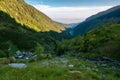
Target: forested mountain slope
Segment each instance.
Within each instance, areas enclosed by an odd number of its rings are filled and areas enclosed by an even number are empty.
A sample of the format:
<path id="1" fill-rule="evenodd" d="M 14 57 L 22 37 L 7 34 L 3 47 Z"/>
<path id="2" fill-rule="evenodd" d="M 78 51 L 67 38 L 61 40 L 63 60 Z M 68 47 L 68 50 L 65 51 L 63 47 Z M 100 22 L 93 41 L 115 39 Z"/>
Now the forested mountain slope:
<path id="1" fill-rule="evenodd" d="M 17 22 L 28 27 L 37 31 L 43 31 L 41 32 L 48 31 L 53 31 L 60 32 L 65 29 L 65 25 L 55 22 L 52 20 L 47 16 L 33 7 L 24 2 L 24 0 L 0 0 L 0 10 L 6 13 L 16 20 Z"/>

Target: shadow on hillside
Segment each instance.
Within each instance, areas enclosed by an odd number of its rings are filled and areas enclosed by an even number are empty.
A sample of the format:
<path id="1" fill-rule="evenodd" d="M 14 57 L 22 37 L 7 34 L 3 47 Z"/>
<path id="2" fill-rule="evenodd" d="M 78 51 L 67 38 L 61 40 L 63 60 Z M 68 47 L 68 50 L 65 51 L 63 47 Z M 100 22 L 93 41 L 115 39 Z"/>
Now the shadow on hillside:
<path id="1" fill-rule="evenodd" d="M 54 48 L 56 44 L 56 40 L 60 40 L 61 38 L 60 33 L 54 32 L 55 31 L 43 32 L 37 32 L 31 29 L 26 26 L 16 22 L 15 19 L 14 19 L 9 15 L 6 13 L 2 11 L 0 11 L 0 43 L 1 41 L 0 45 L 0 49 L 2 50 L 7 49 L 9 48 L 7 44 L 6 46 L 6 42 L 9 41 L 10 41 L 17 46 L 18 49 L 25 50 L 33 50 L 36 45 L 36 43 L 40 43 L 42 45 L 47 49 L 54 49 Z"/>

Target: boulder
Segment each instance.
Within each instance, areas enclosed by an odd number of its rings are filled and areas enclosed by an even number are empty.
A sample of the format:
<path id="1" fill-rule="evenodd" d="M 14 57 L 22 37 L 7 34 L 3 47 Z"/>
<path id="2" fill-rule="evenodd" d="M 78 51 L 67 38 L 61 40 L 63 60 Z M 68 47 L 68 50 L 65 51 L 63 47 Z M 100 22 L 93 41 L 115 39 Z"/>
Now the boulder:
<path id="1" fill-rule="evenodd" d="M 14 68 L 26 68 L 28 66 L 26 64 L 22 63 L 12 63 L 8 64 L 8 65 Z"/>

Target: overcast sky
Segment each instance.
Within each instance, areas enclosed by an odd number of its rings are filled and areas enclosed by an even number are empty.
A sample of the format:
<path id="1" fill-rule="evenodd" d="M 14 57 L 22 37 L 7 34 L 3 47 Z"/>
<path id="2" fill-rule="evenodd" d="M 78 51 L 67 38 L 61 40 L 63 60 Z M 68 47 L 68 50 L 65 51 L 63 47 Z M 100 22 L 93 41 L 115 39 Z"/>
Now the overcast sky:
<path id="1" fill-rule="evenodd" d="M 120 0 L 25 0 L 25 1 L 33 6 L 44 13 L 51 18 L 56 21 L 62 22 L 65 23 L 75 23 L 80 22 L 84 20 L 88 17 L 97 13 L 108 9 L 114 6 L 119 5 L 120 5 Z"/>

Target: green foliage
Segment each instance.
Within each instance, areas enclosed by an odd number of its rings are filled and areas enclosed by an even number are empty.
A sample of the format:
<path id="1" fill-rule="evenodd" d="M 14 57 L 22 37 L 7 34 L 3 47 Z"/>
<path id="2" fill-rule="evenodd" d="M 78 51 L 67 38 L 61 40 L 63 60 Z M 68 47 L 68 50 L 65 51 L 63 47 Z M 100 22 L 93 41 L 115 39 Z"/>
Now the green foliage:
<path id="1" fill-rule="evenodd" d="M 17 52 L 17 48 L 11 41 L 7 41 L 6 44 L 9 46 L 8 51 L 7 58 L 8 56 L 8 58 L 14 54 L 15 54 L 16 50 Z"/>
<path id="2" fill-rule="evenodd" d="M 91 31 L 84 36 L 87 38 L 85 38 L 87 42 L 86 43 L 87 47 L 86 50 L 89 51 L 102 53 L 106 53 L 107 57 L 108 56 L 114 57 L 112 56 L 116 54 L 117 55 L 116 57 L 116 58 L 120 56 L 118 56 L 117 53 L 119 54 L 120 52 L 119 48 L 120 44 L 119 40 L 120 42 L 120 30 L 119 32 L 120 28 L 120 24 L 119 23 L 115 23 L 115 24 L 112 23 L 110 24 L 103 25 L 103 26 L 96 29 L 92 31 Z M 91 35 L 92 37 L 92 38 L 90 37 Z"/>
<path id="3" fill-rule="evenodd" d="M 46 56 L 44 53 L 44 48 L 38 43 L 37 43 L 35 48 L 35 52 L 37 55 L 38 59 L 40 59 L 40 60 L 45 58 Z"/>
<path id="4" fill-rule="evenodd" d="M 57 46 L 57 51 L 58 55 L 61 55 L 65 53 L 73 53 L 77 51 L 77 52 L 82 51 L 83 51 L 84 46 L 84 42 L 83 37 L 79 36 L 79 37 L 74 38 L 76 39 L 67 40 L 63 40 L 60 42 L 59 43 Z"/>
<path id="5" fill-rule="evenodd" d="M 50 54 L 47 54 L 47 58 L 50 59 L 52 59 L 52 54 L 48 53 Z"/>
<path id="6" fill-rule="evenodd" d="M 37 54 L 41 53 L 39 54 L 44 53 L 44 49 L 38 42 L 35 48 L 35 53 Z"/>
<path id="7" fill-rule="evenodd" d="M 2 50 L 0 50 L 0 59 L 2 57 L 6 57 L 6 55 L 4 51 Z"/>
<path id="8" fill-rule="evenodd" d="M 2 48 L 1 49 L 3 49 L 3 50 L 0 50 L 0 53 L 1 55 L 0 55 L 1 57 L 6 57 L 8 58 L 13 55 L 17 51 L 17 48 L 16 45 L 13 44 L 11 41 L 7 41 L 4 43 L 3 46 L 1 46 Z M 2 43 L 1 43 L 2 44 Z M 4 47 L 5 46 L 5 47 Z M 4 49 L 3 48 L 4 48 Z"/>

